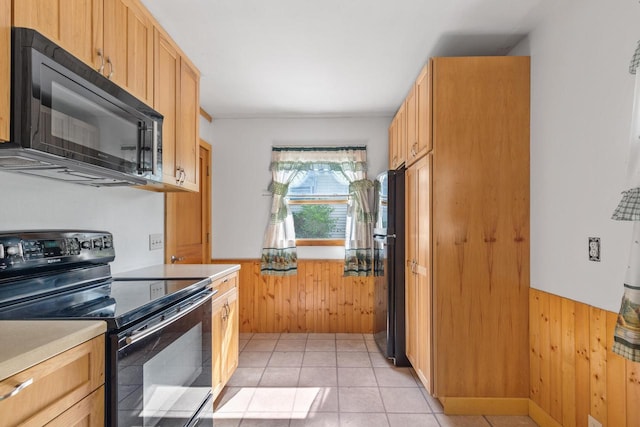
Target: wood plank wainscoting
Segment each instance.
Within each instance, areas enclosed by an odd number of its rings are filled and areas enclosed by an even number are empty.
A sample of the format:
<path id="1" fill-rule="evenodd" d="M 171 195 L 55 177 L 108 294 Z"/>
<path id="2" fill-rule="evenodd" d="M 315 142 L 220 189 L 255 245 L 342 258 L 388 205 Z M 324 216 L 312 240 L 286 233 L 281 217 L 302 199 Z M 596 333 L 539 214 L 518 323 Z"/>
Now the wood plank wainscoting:
<path id="1" fill-rule="evenodd" d="M 589 413 L 605 427 L 640 427 L 640 363 L 633 363 L 611 352 L 617 314 L 535 289 L 530 289 L 530 416 L 542 427 L 587 427 Z"/>
<path id="2" fill-rule="evenodd" d="M 240 264 L 239 289 L 239 304 L 240 332 L 306 332 L 373 333 L 374 277 L 343 277 L 344 260 L 298 260 L 298 275 L 282 277 L 260 275 L 260 260 L 246 259 L 234 259 L 216 260 L 211 263 Z"/>

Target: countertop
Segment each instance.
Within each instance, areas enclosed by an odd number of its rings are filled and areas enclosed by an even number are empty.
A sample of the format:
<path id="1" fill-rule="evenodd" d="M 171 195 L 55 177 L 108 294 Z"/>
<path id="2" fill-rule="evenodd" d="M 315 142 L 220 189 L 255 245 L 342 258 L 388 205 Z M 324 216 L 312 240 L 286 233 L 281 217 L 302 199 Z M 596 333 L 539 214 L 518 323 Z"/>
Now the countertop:
<path id="1" fill-rule="evenodd" d="M 63 320 L 59 321 L 49 320 L 32 321 L 12 320 L 2 320 L 0 324 L 0 381 L 93 338 L 106 332 L 106 323 L 102 321 Z"/>
<path id="2" fill-rule="evenodd" d="M 240 264 L 160 264 L 139 269 L 128 271 L 112 275 L 116 279 L 145 279 L 149 280 L 160 279 L 200 279 L 209 278 L 213 281 L 239 270 L 240 270 Z"/>

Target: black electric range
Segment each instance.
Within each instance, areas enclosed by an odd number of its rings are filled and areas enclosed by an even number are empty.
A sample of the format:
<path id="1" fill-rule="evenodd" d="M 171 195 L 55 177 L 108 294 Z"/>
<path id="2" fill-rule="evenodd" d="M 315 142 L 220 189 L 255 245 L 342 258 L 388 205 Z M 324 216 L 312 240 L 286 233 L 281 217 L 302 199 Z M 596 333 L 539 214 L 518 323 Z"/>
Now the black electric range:
<path id="1" fill-rule="evenodd" d="M 189 426 L 201 421 L 200 417 L 210 402 L 211 376 L 211 298 L 215 292 L 209 287 L 211 279 L 117 280 L 112 278 L 109 264 L 115 257 L 113 237 L 110 233 L 95 231 L 54 230 L 46 231 L 0 232 L 0 319 L 60 319 L 103 320 L 107 323 L 106 346 L 106 426 Z"/>

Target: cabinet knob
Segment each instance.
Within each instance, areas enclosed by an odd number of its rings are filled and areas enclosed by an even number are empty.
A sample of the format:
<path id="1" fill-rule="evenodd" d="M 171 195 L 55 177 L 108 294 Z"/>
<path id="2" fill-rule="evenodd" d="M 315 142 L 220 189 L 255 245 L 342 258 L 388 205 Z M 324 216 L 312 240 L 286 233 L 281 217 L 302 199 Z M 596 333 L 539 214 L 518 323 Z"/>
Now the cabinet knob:
<path id="1" fill-rule="evenodd" d="M 186 258 L 184 257 L 178 257 L 174 255 L 172 255 L 170 259 L 172 264 L 176 263 L 177 262 L 183 261 Z"/>

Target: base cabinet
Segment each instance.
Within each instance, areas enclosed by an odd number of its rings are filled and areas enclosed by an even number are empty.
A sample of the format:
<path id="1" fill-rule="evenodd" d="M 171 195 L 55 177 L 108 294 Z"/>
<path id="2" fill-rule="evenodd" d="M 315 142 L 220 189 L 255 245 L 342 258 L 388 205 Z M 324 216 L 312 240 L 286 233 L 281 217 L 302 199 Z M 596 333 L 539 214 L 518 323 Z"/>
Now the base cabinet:
<path id="1" fill-rule="evenodd" d="M 0 427 L 16 426 L 72 426 L 79 425 L 96 427 L 104 425 L 105 336 L 99 336 L 38 364 L 0 382 L 0 395 L 7 396 L 21 385 L 25 386 L 11 396 L 0 401 Z"/>
<path id="2" fill-rule="evenodd" d="M 223 278 L 217 288 L 222 295 L 215 297 L 213 301 L 212 320 L 212 392 L 214 399 L 218 396 L 237 368 L 239 355 L 239 322 L 237 272 L 229 277 Z"/>

